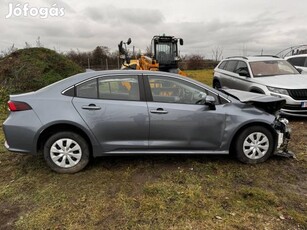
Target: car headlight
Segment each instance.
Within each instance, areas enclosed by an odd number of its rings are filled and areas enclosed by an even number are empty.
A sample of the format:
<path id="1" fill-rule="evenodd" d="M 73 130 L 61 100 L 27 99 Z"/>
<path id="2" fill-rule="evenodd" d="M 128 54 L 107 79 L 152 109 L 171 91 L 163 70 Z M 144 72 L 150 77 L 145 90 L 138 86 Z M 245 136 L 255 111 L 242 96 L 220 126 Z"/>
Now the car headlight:
<path id="1" fill-rule="evenodd" d="M 289 95 L 287 90 L 286 89 L 271 87 L 267 87 L 269 91 L 280 94 Z"/>

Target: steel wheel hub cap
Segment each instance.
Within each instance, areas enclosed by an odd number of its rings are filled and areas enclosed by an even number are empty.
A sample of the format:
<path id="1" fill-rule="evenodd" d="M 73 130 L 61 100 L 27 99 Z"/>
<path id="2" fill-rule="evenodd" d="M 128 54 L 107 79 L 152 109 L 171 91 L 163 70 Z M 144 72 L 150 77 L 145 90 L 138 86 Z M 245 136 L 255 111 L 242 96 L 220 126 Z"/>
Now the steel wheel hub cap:
<path id="1" fill-rule="evenodd" d="M 67 138 L 63 138 L 56 141 L 51 147 L 50 152 L 50 156 L 53 162 L 57 165 L 63 168 L 69 168 L 74 166 L 80 162 L 82 154 L 82 150 L 79 144 L 75 141 L 71 139 Z"/>
<path id="2" fill-rule="evenodd" d="M 263 157 L 267 152 L 269 148 L 269 141 L 266 135 L 260 132 L 254 132 L 247 136 L 243 143 L 243 151 L 246 157 L 250 158 L 251 159 L 259 159 Z"/>

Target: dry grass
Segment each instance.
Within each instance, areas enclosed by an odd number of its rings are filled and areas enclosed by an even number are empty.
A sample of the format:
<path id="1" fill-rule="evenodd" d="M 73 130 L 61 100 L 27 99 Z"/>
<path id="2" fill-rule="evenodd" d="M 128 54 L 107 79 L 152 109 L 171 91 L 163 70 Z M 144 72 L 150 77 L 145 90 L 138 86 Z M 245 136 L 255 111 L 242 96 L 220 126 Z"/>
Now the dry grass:
<path id="1" fill-rule="evenodd" d="M 75 175 L 62 175 L 51 172 L 44 162 L 42 157 L 31 156 L 8 153 L 1 144 L 0 149 L 0 229 L 158 229 L 307 229 L 307 147 L 306 143 L 307 135 L 306 120 L 292 120 L 293 138 L 290 148 L 297 153 L 298 160 L 273 157 L 265 163 L 257 165 L 248 165 L 242 164 L 228 156 L 150 156 L 106 157 L 93 160 L 85 170 Z M 189 76 L 210 84 L 212 76 L 209 71 L 189 71 Z M 3 134 L 0 134 L 1 143 L 3 143 Z"/>
<path id="2" fill-rule="evenodd" d="M 193 79 L 204 83 L 210 86 L 212 86 L 213 73 L 213 69 L 206 69 L 204 70 L 191 70 L 185 71 L 188 75 L 189 77 Z"/>

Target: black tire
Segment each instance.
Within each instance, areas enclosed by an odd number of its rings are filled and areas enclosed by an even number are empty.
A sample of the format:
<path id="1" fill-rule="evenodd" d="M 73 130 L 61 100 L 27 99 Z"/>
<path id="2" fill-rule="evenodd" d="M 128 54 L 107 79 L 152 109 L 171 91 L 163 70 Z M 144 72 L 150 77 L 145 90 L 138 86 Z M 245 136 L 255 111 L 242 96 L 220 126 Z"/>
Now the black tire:
<path id="1" fill-rule="evenodd" d="M 222 86 L 221 85 L 219 81 L 218 80 L 214 80 L 213 83 L 213 88 L 218 90 L 221 89 Z"/>
<path id="2" fill-rule="evenodd" d="M 238 136 L 235 141 L 234 145 L 234 149 L 237 159 L 242 162 L 251 164 L 260 163 L 266 161 L 272 154 L 275 148 L 274 140 L 273 135 L 267 128 L 260 126 L 251 126 L 244 129 Z M 255 140 L 259 138 L 259 141 Z M 243 153 L 245 149 L 246 153 Z"/>
<path id="3" fill-rule="evenodd" d="M 88 144 L 82 136 L 73 132 L 66 131 L 64 132 L 59 132 L 51 136 L 47 140 L 44 145 L 44 151 L 43 149 L 44 158 L 50 168 L 54 171 L 60 173 L 75 173 L 80 171 L 88 164 L 90 157 L 90 153 L 89 149 Z M 52 147 L 55 151 L 50 151 Z M 62 166 L 58 165 L 62 163 Z"/>

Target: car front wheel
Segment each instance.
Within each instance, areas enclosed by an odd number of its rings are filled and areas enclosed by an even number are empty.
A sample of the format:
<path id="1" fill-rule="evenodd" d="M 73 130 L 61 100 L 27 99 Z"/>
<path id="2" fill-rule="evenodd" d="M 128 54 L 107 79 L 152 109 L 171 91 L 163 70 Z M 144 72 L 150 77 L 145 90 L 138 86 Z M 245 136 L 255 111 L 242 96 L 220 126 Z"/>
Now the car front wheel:
<path id="1" fill-rule="evenodd" d="M 248 127 L 240 133 L 237 139 L 236 138 L 235 149 L 237 158 L 242 162 L 247 163 L 252 163 L 250 164 L 263 162 L 270 157 L 274 150 L 274 141 L 272 133 L 266 128 L 261 126 L 251 126 L 253 127 Z"/>
<path id="2" fill-rule="evenodd" d="M 90 156 L 88 145 L 82 136 L 73 132 L 60 132 L 51 136 L 46 142 L 44 146 L 44 157 L 49 167 L 53 170 L 59 173 L 75 173 L 81 170 L 88 164 L 89 160 L 89 154 Z"/>

